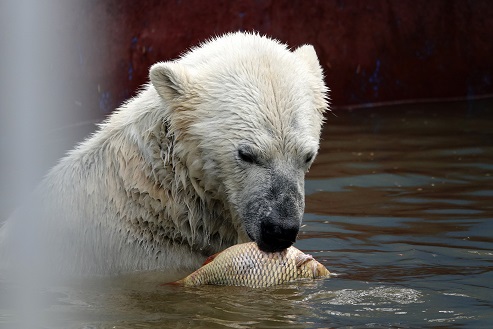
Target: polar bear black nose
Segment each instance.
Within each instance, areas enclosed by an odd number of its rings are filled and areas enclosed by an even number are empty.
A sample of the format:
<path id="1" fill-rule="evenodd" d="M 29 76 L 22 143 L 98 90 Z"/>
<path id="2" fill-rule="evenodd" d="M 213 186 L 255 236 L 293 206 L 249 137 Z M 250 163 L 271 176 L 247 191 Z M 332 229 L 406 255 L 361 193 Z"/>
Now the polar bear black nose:
<path id="1" fill-rule="evenodd" d="M 299 230 L 299 225 L 279 225 L 270 221 L 266 221 L 261 223 L 260 239 L 256 241 L 260 249 L 267 252 L 272 252 L 281 251 L 291 246 L 296 240 L 297 235 Z"/>

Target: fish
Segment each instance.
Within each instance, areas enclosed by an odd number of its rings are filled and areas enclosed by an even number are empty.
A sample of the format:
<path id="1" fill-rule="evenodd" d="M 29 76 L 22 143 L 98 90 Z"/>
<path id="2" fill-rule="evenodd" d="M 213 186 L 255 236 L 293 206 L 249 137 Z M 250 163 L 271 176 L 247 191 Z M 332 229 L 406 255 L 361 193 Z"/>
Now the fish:
<path id="1" fill-rule="evenodd" d="M 279 252 L 265 252 L 260 250 L 255 242 L 249 242 L 232 246 L 219 253 L 212 256 L 207 259 L 202 267 L 186 277 L 172 284 L 181 285 L 188 287 L 204 285 L 218 285 L 241 286 L 255 288 L 267 287 L 286 283 L 301 279 L 312 279 L 331 276 L 329 270 L 310 255 L 304 253 L 293 246 Z"/>

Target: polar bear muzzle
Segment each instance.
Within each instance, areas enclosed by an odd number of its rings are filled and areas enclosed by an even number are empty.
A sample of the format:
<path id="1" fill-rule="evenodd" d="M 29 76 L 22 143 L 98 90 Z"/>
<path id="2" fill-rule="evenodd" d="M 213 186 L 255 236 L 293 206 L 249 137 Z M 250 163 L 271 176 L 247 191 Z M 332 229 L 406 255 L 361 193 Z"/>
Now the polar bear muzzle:
<path id="1" fill-rule="evenodd" d="M 301 224 L 304 207 L 303 181 L 299 182 L 295 178 L 290 178 L 285 175 L 273 174 L 270 179 L 259 186 L 254 192 L 249 195 L 253 196 L 247 201 L 243 210 L 243 217 L 245 221 L 245 228 L 250 238 L 256 242 L 261 250 L 269 252 L 281 251 L 291 246 L 295 242 Z"/>

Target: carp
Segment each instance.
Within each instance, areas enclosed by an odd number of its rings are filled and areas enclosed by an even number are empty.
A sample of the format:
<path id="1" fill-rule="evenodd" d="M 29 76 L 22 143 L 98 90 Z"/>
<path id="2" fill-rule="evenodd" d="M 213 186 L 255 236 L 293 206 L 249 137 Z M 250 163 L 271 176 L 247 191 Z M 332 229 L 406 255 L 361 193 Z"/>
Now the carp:
<path id="1" fill-rule="evenodd" d="M 292 246 L 280 252 L 265 252 L 260 250 L 255 242 L 250 242 L 232 246 L 219 253 L 208 258 L 202 267 L 183 279 L 172 283 L 187 286 L 194 286 L 210 284 L 215 285 L 220 285 L 243 286 L 256 288 L 277 285 L 293 281 L 299 279 L 311 279 L 330 276 L 330 272 L 310 255 L 304 253 L 298 249 Z"/>

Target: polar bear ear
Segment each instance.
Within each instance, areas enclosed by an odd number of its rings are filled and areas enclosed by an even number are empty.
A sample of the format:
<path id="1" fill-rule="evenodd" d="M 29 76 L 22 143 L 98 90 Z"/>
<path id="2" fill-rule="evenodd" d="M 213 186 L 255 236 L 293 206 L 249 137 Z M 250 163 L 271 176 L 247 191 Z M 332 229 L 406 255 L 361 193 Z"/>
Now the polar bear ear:
<path id="1" fill-rule="evenodd" d="M 292 52 L 299 57 L 301 59 L 309 66 L 310 70 L 320 78 L 323 78 L 323 75 L 322 70 L 320 66 L 318 58 L 314 48 L 312 45 L 303 45 Z"/>
<path id="2" fill-rule="evenodd" d="M 167 100 L 170 100 L 180 96 L 184 96 L 187 92 L 189 84 L 189 75 L 185 67 L 179 63 L 171 62 L 161 62 L 153 65 L 150 69 L 150 73 L 149 75 L 151 82 L 160 96 Z"/>

